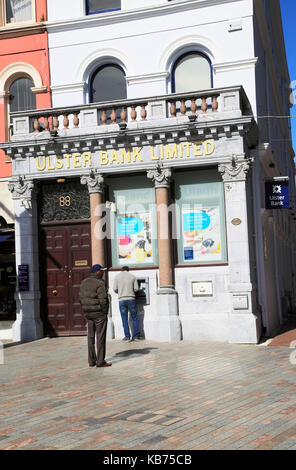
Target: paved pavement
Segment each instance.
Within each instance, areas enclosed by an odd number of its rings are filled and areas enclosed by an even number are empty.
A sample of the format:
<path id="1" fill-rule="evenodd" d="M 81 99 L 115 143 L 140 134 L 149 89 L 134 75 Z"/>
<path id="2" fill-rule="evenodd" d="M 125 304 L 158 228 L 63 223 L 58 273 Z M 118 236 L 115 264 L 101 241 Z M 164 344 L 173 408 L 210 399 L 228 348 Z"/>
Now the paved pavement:
<path id="1" fill-rule="evenodd" d="M 88 368 L 86 360 L 86 337 L 46 338 L 30 343 L 15 345 L 4 348 L 4 364 L 0 366 L 0 449 L 68 449 L 141 450 L 250 449 L 296 449 L 296 369 L 295 350 L 281 346 L 275 347 L 263 345 L 235 345 L 205 342 L 193 343 L 184 341 L 177 344 L 161 343 L 146 341 L 126 344 L 116 340 L 107 341 L 107 359 L 114 364 L 108 368 Z"/>

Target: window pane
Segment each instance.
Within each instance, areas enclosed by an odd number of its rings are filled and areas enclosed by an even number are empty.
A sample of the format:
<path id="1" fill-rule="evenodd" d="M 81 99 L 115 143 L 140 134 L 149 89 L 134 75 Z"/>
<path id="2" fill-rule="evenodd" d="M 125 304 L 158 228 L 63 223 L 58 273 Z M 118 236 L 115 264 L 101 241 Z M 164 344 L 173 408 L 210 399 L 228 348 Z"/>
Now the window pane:
<path id="1" fill-rule="evenodd" d="M 133 177 L 115 178 L 109 184 L 111 200 L 116 203 L 116 213 L 111 212 L 111 232 L 113 236 L 111 241 L 112 251 L 112 266 L 115 267 L 126 265 L 140 266 L 157 265 L 157 235 L 156 222 L 155 199 L 155 189 L 145 176 L 137 176 Z"/>
<path id="2" fill-rule="evenodd" d="M 174 71 L 174 92 L 179 93 L 203 90 L 211 88 L 211 68 L 209 63 L 207 59 L 201 55 L 195 54 L 190 54 L 183 57 L 177 64 Z"/>
<path id="3" fill-rule="evenodd" d="M 100 69 L 93 77 L 91 84 L 91 102 L 111 101 L 121 99 L 126 99 L 127 95 L 126 86 L 126 81 L 124 73 L 120 68 L 114 65 L 109 65 Z"/>
<path id="4" fill-rule="evenodd" d="M 14 22 L 20 22 L 32 20 L 32 0 L 6 0 L 6 21 L 7 23 Z"/>
<path id="5" fill-rule="evenodd" d="M 102 11 L 106 11 L 110 10 L 119 9 L 121 8 L 121 0 L 88 0 L 87 3 L 87 13 L 93 13 Z"/>
<path id="6" fill-rule="evenodd" d="M 36 99 L 35 94 L 31 91 L 31 87 L 35 87 L 33 81 L 29 79 L 24 77 L 25 78 L 20 78 L 15 80 L 10 87 L 9 91 L 10 97 L 10 112 L 14 112 L 26 110 L 31 109 L 36 109 Z"/>
<path id="7" fill-rule="evenodd" d="M 180 235 L 178 239 L 178 263 L 204 263 L 225 262 L 227 258 L 226 251 L 225 217 L 223 184 L 216 170 L 200 170 L 197 172 L 190 173 L 186 172 L 176 174 L 176 203 L 178 207 L 180 216 Z"/>

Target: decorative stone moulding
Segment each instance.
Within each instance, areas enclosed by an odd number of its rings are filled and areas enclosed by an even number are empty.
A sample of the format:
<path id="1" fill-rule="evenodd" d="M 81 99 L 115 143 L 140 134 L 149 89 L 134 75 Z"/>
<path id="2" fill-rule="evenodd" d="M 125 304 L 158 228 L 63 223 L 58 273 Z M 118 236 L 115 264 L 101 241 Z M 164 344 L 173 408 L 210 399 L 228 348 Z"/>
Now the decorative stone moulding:
<path id="1" fill-rule="evenodd" d="M 8 184 L 8 188 L 11 193 L 14 200 L 20 200 L 22 206 L 26 209 L 32 208 L 32 199 L 37 198 L 37 190 L 35 185 L 32 180 L 26 180 L 25 177 L 19 176 L 17 177 L 11 178 Z"/>
<path id="2" fill-rule="evenodd" d="M 155 169 L 148 170 L 147 173 L 147 177 L 152 180 L 153 180 L 156 189 L 159 188 L 169 188 L 171 180 L 172 174 L 172 170 L 169 168 L 165 168 L 160 164 L 158 165 L 157 165 Z"/>
<path id="3" fill-rule="evenodd" d="M 89 193 L 103 193 L 104 189 L 104 178 L 101 174 L 96 172 L 97 171 L 91 171 L 89 175 L 90 176 L 82 176 L 80 180 L 81 184 L 87 184 Z"/>
<path id="4" fill-rule="evenodd" d="M 218 165 L 218 169 L 222 176 L 223 182 L 234 181 L 245 181 L 248 173 L 250 169 L 253 159 L 249 158 L 244 161 L 239 161 L 237 156 L 233 155 L 231 162 Z"/>

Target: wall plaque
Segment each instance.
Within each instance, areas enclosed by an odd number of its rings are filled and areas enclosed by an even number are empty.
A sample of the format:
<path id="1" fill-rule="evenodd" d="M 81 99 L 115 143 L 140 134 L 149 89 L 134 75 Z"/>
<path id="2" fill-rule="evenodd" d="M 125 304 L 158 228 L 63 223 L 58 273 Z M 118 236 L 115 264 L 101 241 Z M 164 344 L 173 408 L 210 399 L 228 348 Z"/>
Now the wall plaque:
<path id="1" fill-rule="evenodd" d="M 80 266 L 86 266 L 88 265 L 88 261 L 86 260 L 76 260 L 75 263 L 75 267 Z"/>
<path id="2" fill-rule="evenodd" d="M 237 218 L 235 218 L 231 220 L 231 223 L 236 226 L 241 224 L 242 220 L 241 222 L 241 219 Z"/>
<path id="3" fill-rule="evenodd" d="M 21 291 L 29 291 L 29 266 L 27 265 L 18 265 L 18 290 Z"/>

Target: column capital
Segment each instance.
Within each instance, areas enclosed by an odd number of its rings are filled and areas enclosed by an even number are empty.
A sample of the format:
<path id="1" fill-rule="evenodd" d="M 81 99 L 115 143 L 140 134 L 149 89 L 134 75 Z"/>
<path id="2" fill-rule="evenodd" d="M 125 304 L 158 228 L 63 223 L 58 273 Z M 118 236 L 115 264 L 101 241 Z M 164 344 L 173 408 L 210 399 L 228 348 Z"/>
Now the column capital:
<path id="1" fill-rule="evenodd" d="M 218 164 L 218 171 L 221 173 L 223 181 L 226 182 L 245 181 L 248 173 L 251 167 L 253 161 L 252 157 L 242 161 L 238 161 L 238 157 L 235 155 L 233 155 L 231 161 L 224 163 Z"/>
<path id="2" fill-rule="evenodd" d="M 82 176 L 80 179 L 81 184 L 87 184 L 89 193 L 91 194 L 94 193 L 103 193 L 104 191 L 104 178 L 101 174 L 94 170 L 93 170 L 86 176 Z"/>
<path id="3" fill-rule="evenodd" d="M 18 176 L 17 177 L 13 177 L 9 180 L 8 187 L 9 190 L 12 194 L 12 199 L 21 201 L 21 205 L 27 209 L 32 208 L 32 203 L 31 205 L 32 200 L 37 198 L 37 188 L 33 180 L 26 179 L 26 177 Z"/>
<path id="4" fill-rule="evenodd" d="M 156 189 L 161 188 L 169 188 L 171 180 L 172 180 L 172 172 L 171 168 L 165 168 L 161 165 L 159 164 L 153 169 L 147 171 L 147 177 L 153 181 Z"/>

